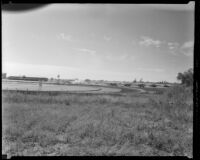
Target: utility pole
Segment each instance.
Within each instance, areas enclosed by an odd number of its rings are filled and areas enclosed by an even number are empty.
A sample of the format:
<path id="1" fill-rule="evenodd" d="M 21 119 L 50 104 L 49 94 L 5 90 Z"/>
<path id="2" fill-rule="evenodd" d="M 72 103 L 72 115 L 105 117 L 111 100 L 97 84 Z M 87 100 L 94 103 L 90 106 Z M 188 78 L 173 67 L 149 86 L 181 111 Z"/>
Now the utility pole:
<path id="1" fill-rule="evenodd" d="M 42 89 L 42 80 L 39 80 L 39 91 L 43 90 Z"/>
<path id="2" fill-rule="evenodd" d="M 58 80 L 58 84 L 60 84 L 60 75 L 58 74 L 57 76 Z"/>

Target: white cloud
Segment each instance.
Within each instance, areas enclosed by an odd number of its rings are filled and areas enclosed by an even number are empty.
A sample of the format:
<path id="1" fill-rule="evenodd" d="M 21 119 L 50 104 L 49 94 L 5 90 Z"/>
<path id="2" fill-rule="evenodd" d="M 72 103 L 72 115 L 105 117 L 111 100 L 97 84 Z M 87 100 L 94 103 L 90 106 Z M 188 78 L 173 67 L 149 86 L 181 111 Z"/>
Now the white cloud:
<path id="1" fill-rule="evenodd" d="M 55 36 L 59 39 L 65 40 L 71 42 L 75 42 L 76 40 L 71 37 L 73 36 L 69 35 L 65 35 L 65 33 L 61 33 Z"/>
<path id="2" fill-rule="evenodd" d="M 182 46 L 182 48 L 190 48 L 194 46 L 194 42 L 192 41 L 187 41 L 189 42 L 185 42 Z"/>
<path id="3" fill-rule="evenodd" d="M 169 42 L 167 43 L 169 50 L 169 52 L 174 55 L 177 55 L 179 51 L 179 45 L 180 47 L 179 43 L 175 42 Z"/>
<path id="4" fill-rule="evenodd" d="M 75 49 L 78 50 L 76 51 L 83 52 L 89 54 L 93 56 L 95 55 L 96 51 L 94 50 L 84 48 Z"/>
<path id="5" fill-rule="evenodd" d="M 160 46 L 163 42 L 159 40 L 154 40 L 146 36 L 142 36 L 141 38 L 142 40 L 138 43 L 142 46 L 146 46 L 146 47 L 150 46 L 154 46 L 158 48 L 160 47 Z"/>
<path id="6" fill-rule="evenodd" d="M 192 41 L 187 41 L 189 42 L 185 42 L 180 48 L 181 53 L 182 53 L 187 56 L 192 56 L 193 54 L 194 42 Z"/>
<path id="7" fill-rule="evenodd" d="M 170 53 L 174 55 L 177 55 L 181 53 L 185 55 L 186 56 L 192 56 L 193 54 L 193 50 L 194 42 L 192 41 L 188 41 L 184 43 L 183 44 L 183 45 L 178 44 L 180 43 L 174 42 L 169 42 L 167 43 L 168 47 Z"/>
<path id="8" fill-rule="evenodd" d="M 169 49 L 173 49 L 179 46 L 179 43 L 175 42 L 168 42 L 168 45 Z"/>
<path id="9" fill-rule="evenodd" d="M 112 38 L 109 36 L 104 35 L 103 38 L 105 41 L 110 41 Z"/>
<path id="10" fill-rule="evenodd" d="M 137 70 L 151 72 L 164 72 L 164 70 L 159 68 L 137 68 Z"/>

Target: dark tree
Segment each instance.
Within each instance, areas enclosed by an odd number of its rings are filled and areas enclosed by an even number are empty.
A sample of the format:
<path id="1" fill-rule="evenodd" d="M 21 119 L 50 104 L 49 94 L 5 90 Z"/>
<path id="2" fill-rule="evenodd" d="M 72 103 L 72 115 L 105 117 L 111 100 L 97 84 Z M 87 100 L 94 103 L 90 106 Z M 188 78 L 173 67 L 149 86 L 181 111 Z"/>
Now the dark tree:
<path id="1" fill-rule="evenodd" d="M 183 73 L 178 73 L 177 78 L 177 80 L 180 80 L 182 84 L 186 85 L 187 86 L 192 86 L 193 84 L 193 69 L 191 68 L 189 69 Z"/>
<path id="2" fill-rule="evenodd" d="M 91 80 L 89 79 L 85 79 L 85 82 L 91 82 Z"/>
<path id="3" fill-rule="evenodd" d="M 149 86 L 153 87 L 157 87 L 157 85 L 156 84 L 152 84 Z"/>

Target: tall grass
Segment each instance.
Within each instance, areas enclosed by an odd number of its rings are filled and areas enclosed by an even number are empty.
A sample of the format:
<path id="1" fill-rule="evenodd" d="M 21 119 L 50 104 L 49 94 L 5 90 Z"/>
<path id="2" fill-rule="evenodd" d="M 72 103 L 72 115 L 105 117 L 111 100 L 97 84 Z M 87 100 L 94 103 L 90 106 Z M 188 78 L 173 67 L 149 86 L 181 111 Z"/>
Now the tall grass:
<path id="1" fill-rule="evenodd" d="M 6 92 L 2 94 L 3 106 L 3 153 L 14 155 L 111 155 L 115 156 L 122 155 L 135 155 L 139 156 L 144 155 L 148 156 L 165 155 L 183 155 L 192 156 L 192 113 L 193 109 L 192 104 L 192 89 L 179 86 L 167 89 L 163 94 L 150 94 L 128 93 L 124 96 L 107 95 L 67 94 L 58 94 L 54 95 L 41 93 L 15 92 Z"/>

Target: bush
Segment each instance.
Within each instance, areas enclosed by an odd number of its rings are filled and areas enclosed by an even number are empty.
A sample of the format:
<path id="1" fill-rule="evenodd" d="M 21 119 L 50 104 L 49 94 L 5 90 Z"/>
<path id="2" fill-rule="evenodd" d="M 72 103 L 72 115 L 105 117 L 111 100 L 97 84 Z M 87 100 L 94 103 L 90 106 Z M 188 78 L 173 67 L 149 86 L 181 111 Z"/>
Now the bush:
<path id="1" fill-rule="evenodd" d="M 153 84 L 149 86 L 153 87 L 157 87 L 157 85 L 155 84 Z"/>
<path id="2" fill-rule="evenodd" d="M 181 83 L 187 86 L 192 86 L 193 84 L 193 70 L 191 67 L 190 69 L 186 71 L 183 73 L 178 73 L 177 78 L 177 79 L 181 81 Z"/>

